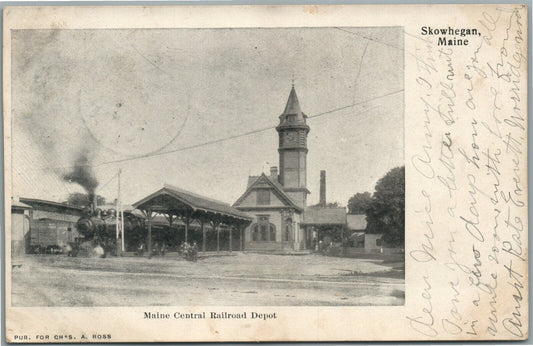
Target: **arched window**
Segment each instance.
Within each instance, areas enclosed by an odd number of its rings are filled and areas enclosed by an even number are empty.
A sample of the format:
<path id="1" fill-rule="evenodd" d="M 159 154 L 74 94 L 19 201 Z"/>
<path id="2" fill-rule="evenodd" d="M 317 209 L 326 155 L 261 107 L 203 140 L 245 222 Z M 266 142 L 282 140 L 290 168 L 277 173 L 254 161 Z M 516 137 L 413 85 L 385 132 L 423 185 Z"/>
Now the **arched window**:
<path id="1" fill-rule="evenodd" d="M 276 231 L 275 227 L 271 222 L 269 225 L 270 231 L 270 235 L 269 240 L 271 241 L 275 241 L 276 239 Z"/>
<path id="2" fill-rule="evenodd" d="M 269 215 L 259 215 L 257 217 L 258 223 L 251 225 L 251 235 L 252 241 L 276 241 L 276 229 L 275 225 L 269 222 Z"/>
<path id="3" fill-rule="evenodd" d="M 268 226 L 264 224 L 261 224 L 260 227 L 260 236 L 261 236 L 260 240 L 263 241 L 267 241 L 268 234 L 267 232 L 267 228 Z"/>
<path id="4" fill-rule="evenodd" d="M 258 233 L 258 226 L 259 225 L 255 224 L 251 227 L 251 231 L 252 241 L 257 241 L 259 240 Z"/>
<path id="5" fill-rule="evenodd" d="M 285 220 L 285 227 L 283 236 L 283 240 L 285 241 L 289 241 L 291 240 L 292 226 L 292 219 L 289 218 Z"/>

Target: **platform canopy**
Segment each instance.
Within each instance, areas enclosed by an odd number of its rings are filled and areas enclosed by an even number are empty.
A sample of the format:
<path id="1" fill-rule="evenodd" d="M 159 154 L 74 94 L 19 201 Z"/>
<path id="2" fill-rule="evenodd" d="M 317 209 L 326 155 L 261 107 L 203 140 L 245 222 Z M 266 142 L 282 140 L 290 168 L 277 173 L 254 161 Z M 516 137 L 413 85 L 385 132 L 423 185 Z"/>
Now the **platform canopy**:
<path id="1" fill-rule="evenodd" d="M 228 204 L 202 196 L 193 193 L 170 185 L 166 185 L 162 188 L 139 201 L 133 204 L 135 208 L 146 212 L 149 211 L 162 214 L 173 215 L 180 217 L 188 217 L 192 219 L 203 219 L 207 221 L 218 221 L 226 224 L 249 223 L 253 220 L 250 216 L 232 207 Z"/>
<path id="2" fill-rule="evenodd" d="M 178 219 L 185 223 L 185 238 L 187 242 L 188 229 L 191 222 L 197 220 L 201 225 L 204 236 L 203 248 L 205 252 L 205 233 L 204 224 L 208 223 L 212 225 L 213 229 L 217 230 L 217 250 L 218 248 L 218 239 L 219 225 L 222 224 L 239 229 L 242 235 L 242 230 L 252 222 L 253 218 L 242 212 L 223 202 L 212 199 L 169 185 L 165 185 L 164 187 L 139 201 L 133 204 L 133 207 L 142 211 L 146 215 L 148 223 L 149 237 L 148 247 L 151 248 L 151 220 L 154 214 L 161 214 L 166 216 L 171 227 L 174 219 Z"/>

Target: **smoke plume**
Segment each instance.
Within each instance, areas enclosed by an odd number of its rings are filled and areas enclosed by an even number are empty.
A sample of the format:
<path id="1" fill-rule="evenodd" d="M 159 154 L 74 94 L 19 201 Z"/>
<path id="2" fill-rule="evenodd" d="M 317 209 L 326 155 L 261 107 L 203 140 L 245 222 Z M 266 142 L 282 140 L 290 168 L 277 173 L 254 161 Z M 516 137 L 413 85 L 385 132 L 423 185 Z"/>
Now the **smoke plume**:
<path id="1" fill-rule="evenodd" d="M 77 183 L 83 187 L 87 192 L 91 201 L 94 196 L 96 187 L 98 186 L 98 182 L 92 169 L 89 162 L 89 151 L 85 149 L 81 151 L 78 157 L 75 162 L 74 168 L 72 172 L 64 175 L 63 178 L 67 181 L 73 183 Z"/>

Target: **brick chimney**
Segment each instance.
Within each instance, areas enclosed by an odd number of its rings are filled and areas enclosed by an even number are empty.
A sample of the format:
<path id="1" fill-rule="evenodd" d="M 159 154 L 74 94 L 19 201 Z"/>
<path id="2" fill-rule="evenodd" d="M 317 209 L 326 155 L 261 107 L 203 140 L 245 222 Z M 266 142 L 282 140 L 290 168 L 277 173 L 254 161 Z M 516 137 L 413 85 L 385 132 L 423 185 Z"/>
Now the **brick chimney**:
<path id="1" fill-rule="evenodd" d="M 325 170 L 321 170 L 320 173 L 320 199 L 319 203 L 321 207 L 326 207 L 326 172 Z"/>
<path id="2" fill-rule="evenodd" d="M 277 182 L 278 182 L 278 170 L 277 166 L 273 166 L 271 167 L 270 168 L 270 180 Z"/>

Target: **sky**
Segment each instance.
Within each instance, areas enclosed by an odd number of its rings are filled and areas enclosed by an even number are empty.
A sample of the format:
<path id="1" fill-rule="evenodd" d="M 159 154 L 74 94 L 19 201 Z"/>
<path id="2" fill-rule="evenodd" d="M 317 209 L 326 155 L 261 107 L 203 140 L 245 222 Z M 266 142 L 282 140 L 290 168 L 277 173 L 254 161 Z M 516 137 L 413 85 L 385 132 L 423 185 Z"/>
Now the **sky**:
<path id="1" fill-rule="evenodd" d="M 76 161 L 84 153 L 98 183 L 96 193 L 111 201 L 118 196 L 117 172 L 121 169 L 121 195 L 123 203 L 132 204 L 168 184 L 232 204 L 245 192 L 248 176 L 269 172 L 270 166 L 279 166 L 277 126 L 293 82 L 309 127 L 307 163 L 308 204 L 318 203 L 320 169 L 327 172 L 327 201 L 346 205 L 349 197 L 358 192 L 373 192 L 376 182 L 392 168 L 404 165 L 403 34 L 400 27 L 349 28 L 132 29 L 120 30 L 12 30 L 12 153 L 13 195 L 62 202 L 72 192 L 85 192 L 80 185 L 63 178 L 71 172 Z"/>

